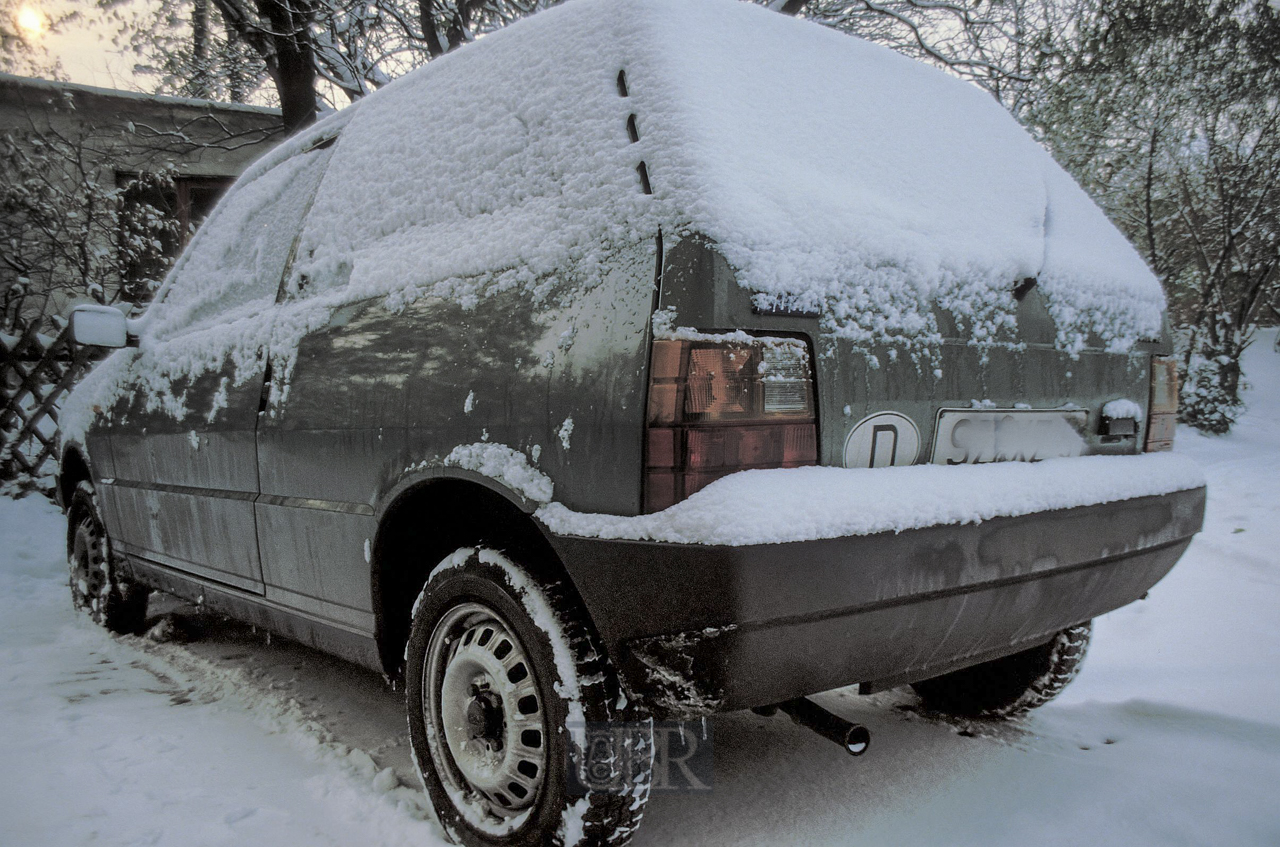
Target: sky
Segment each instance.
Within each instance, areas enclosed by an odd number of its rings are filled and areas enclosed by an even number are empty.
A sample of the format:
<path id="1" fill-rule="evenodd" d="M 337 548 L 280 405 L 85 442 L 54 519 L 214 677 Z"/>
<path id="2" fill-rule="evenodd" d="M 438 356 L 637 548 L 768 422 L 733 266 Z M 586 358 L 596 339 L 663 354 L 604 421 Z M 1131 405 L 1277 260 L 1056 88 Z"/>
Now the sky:
<path id="1" fill-rule="evenodd" d="M 35 38 L 44 46 L 50 56 L 61 63 L 64 77 L 71 82 L 112 88 L 141 89 L 141 84 L 131 72 L 135 57 L 111 44 L 112 31 L 93 7 L 93 0 L 25 0 L 18 4 L 19 25 L 28 38 Z M 78 16 L 55 31 L 49 31 L 46 26 L 36 33 L 30 26 L 32 12 L 46 21 L 71 12 L 80 12 Z"/>

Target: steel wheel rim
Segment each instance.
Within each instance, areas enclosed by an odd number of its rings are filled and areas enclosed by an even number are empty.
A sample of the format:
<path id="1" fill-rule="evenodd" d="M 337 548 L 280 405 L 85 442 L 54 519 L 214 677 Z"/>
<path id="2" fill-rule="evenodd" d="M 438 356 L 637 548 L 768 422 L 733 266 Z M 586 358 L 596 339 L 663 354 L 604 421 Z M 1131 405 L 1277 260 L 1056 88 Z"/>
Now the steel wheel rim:
<path id="1" fill-rule="evenodd" d="M 496 611 L 478 602 L 455 605 L 442 616 L 433 630 L 424 659 L 421 694 L 428 746 L 438 774 L 457 810 L 476 828 L 493 835 L 506 834 L 519 825 L 541 796 L 547 761 L 547 735 L 544 705 L 532 663 L 512 628 Z"/>

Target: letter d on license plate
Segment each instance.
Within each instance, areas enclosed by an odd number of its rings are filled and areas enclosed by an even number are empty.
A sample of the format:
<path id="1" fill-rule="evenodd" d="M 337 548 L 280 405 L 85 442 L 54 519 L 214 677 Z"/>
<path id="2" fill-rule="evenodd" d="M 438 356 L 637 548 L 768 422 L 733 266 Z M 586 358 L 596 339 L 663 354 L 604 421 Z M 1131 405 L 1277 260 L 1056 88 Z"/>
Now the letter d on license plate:
<path id="1" fill-rule="evenodd" d="M 991 410 L 943 410 L 939 411 L 932 462 L 938 464 L 965 464 L 1004 461 L 1035 461 L 1049 458 L 1079 456 L 1085 447 L 1083 435 L 1087 421 L 1087 411 L 1001 409 Z"/>

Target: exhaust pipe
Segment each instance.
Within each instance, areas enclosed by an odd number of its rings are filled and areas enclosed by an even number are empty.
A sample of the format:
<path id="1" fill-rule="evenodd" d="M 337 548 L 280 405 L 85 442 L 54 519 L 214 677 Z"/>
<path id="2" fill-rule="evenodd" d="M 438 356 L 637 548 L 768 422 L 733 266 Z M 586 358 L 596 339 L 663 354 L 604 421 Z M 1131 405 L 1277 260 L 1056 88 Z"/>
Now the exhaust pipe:
<path id="1" fill-rule="evenodd" d="M 807 698 L 803 697 L 777 704 L 777 708 L 786 714 L 798 725 L 809 729 L 839 745 L 853 756 L 859 756 L 866 752 L 870 741 L 870 731 L 864 726 L 855 724 L 828 711 Z"/>

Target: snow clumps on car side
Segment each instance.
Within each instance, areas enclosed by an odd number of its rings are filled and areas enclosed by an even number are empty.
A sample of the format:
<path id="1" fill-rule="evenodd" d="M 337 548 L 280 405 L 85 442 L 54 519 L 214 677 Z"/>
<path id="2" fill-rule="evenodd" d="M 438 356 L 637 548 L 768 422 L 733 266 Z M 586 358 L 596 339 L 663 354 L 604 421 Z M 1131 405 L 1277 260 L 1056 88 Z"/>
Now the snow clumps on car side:
<path id="1" fill-rule="evenodd" d="M 486 442 L 480 442 L 454 448 L 443 461 L 444 465 L 470 470 L 497 481 L 526 498 L 537 503 L 546 503 L 552 500 L 553 484 L 547 476 L 533 467 L 524 454 L 504 445 Z"/>

